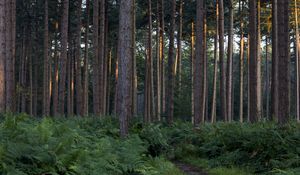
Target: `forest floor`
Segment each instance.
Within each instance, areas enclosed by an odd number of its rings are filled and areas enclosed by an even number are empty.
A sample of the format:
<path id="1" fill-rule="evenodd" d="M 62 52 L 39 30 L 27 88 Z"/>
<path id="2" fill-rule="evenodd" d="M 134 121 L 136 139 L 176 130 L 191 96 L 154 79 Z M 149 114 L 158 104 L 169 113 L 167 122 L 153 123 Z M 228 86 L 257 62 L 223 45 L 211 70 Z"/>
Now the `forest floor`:
<path id="1" fill-rule="evenodd" d="M 175 161 L 173 162 L 184 174 L 189 175 L 207 175 L 209 174 L 199 168 L 192 165 L 187 164 L 179 161 Z"/>

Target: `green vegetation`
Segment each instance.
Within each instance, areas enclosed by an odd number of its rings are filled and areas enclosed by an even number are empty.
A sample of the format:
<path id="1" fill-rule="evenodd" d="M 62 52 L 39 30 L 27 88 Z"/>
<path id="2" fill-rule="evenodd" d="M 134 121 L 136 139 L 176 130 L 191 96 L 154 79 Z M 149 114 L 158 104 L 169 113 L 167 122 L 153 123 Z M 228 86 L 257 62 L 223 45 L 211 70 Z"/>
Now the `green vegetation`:
<path id="1" fill-rule="evenodd" d="M 116 119 L 109 117 L 101 119 L 97 118 L 74 118 L 70 119 L 52 118 L 35 119 L 24 115 L 13 116 L 7 115 L 1 118 L 0 131 L 0 174 L 14 175 L 29 174 L 100 174 L 115 174 L 176 175 L 183 174 L 168 160 L 175 159 L 206 169 L 210 174 L 215 175 L 279 174 L 296 175 L 300 170 L 300 125 L 292 123 L 284 127 L 280 127 L 273 123 L 244 124 L 236 123 L 227 124 L 221 123 L 213 125 L 207 124 L 195 129 L 189 123 L 178 122 L 171 126 L 151 124 L 146 126 L 137 121 L 132 123 L 130 129 L 130 136 L 126 139 L 120 139 L 119 134 L 118 123 Z"/>

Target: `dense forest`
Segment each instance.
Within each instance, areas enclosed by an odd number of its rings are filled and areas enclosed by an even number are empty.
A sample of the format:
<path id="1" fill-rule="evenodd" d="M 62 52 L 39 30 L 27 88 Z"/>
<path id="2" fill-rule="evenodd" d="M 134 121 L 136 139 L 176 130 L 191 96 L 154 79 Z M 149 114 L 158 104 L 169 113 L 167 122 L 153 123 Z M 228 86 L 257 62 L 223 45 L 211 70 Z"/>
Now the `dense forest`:
<path id="1" fill-rule="evenodd" d="M 175 174 L 188 173 L 185 168 L 194 169 L 195 174 L 300 174 L 300 41 L 299 26 L 300 0 L 93 0 L 0 0 L 0 174 Z"/>

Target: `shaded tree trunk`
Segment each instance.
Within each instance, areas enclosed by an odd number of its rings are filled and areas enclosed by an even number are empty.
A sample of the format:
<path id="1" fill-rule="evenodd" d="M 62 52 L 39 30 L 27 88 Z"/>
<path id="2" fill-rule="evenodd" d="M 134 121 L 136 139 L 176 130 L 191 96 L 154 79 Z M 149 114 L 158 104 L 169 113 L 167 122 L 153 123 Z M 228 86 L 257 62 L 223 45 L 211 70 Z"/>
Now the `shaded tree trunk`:
<path id="1" fill-rule="evenodd" d="M 220 102 L 221 107 L 219 108 L 221 108 L 220 112 L 223 119 L 225 122 L 227 119 L 227 113 L 226 106 L 227 108 L 226 101 L 226 65 L 224 55 L 225 57 L 224 44 L 224 5 L 223 0 L 219 0 L 219 52 L 220 70 L 220 96 L 221 104 Z"/>
<path id="2" fill-rule="evenodd" d="M 257 43 L 259 35 L 258 36 L 257 17 L 257 2 L 255 1 L 249 1 L 250 15 L 250 23 L 249 27 L 250 31 L 250 64 L 249 62 L 250 84 L 250 122 L 256 122 L 260 120 L 261 112 L 261 100 L 260 95 L 261 91 L 260 80 L 261 75 L 259 70 L 260 64 L 258 56 L 258 47 Z"/>
<path id="3" fill-rule="evenodd" d="M 178 25 L 177 42 L 177 49 L 178 61 L 177 66 L 178 64 L 178 84 L 179 92 L 181 88 L 182 66 L 182 38 L 183 22 L 183 0 L 179 0 L 179 10 L 178 15 L 179 21 Z"/>
<path id="4" fill-rule="evenodd" d="M 277 24 L 278 34 L 278 87 L 278 99 L 278 120 L 279 124 L 284 124 L 288 122 L 290 112 L 290 61 L 289 48 L 290 50 L 289 43 L 289 4 L 290 0 L 287 0 L 283 1 L 279 1 L 277 2 L 278 6 L 278 15 L 277 20 L 278 20 Z"/>
<path id="5" fill-rule="evenodd" d="M 67 59 L 68 39 L 68 26 L 69 20 L 68 22 L 69 14 L 69 0 L 64 0 L 63 3 L 63 12 L 62 19 L 61 34 L 62 38 L 61 41 L 61 47 L 60 66 L 60 72 L 59 85 L 58 98 L 59 106 L 58 104 L 59 110 L 59 114 L 62 115 L 64 114 L 65 104 L 65 97 L 66 77 Z"/>
<path id="6" fill-rule="evenodd" d="M 299 34 L 298 11 L 297 0 L 294 0 L 294 4 L 295 12 L 294 11 L 295 17 L 295 33 L 296 37 L 295 46 L 296 64 L 296 98 L 296 118 L 299 123 L 300 121 L 300 86 L 299 81 L 300 83 L 300 76 L 299 78 L 300 73 L 299 68 L 299 57 L 300 49 L 299 51 L 300 45 Z"/>
<path id="7" fill-rule="evenodd" d="M 6 35 L 5 24 L 6 24 L 5 11 L 6 11 L 5 4 L 6 6 L 5 1 L 1 0 L 0 3 L 0 113 L 5 112 L 5 73 L 5 69 L 6 53 L 6 49 L 5 51 L 6 45 L 6 38 L 5 33 Z"/>
<path id="8" fill-rule="evenodd" d="M 240 94 L 239 111 L 239 115 L 240 121 L 242 124 L 243 120 L 243 111 L 244 103 L 243 105 L 244 95 L 244 22 L 243 15 L 241 15 L 240 18 L 240 34 L 241 32 L 240 41 Z M 240 5 L 239 3 L 240 8 L 239 9 L 240 13 L 243 13 L 243 2 L 239 1 Z"/>
<path id="9" fill-rule="evenodd" d="M 132 21 L 134 10 L 134 5 L 133 0 L 121 0 L 120 3 L 119 26 L 118 52 L 120 66 L 119 64 L 120 71 L 119 69 L 118 86 L 117 88 L 118 92 L 118 99 L 120 99 L 118 104 L 120 109 L 119 117 L 120 125 L 120 133 L 121 137 L 126 137 L 128 134 L 128 120 L 132 113 L 132 96 L 131 98 L 132 92 L 132 73 L 133 51 L 132 47 L 133 31 L 133 26 Z"/>
<path id="10" fill-rule="evenodd" d="M 89 73 L 88 67 L 89 63 L 89 43 L 89 36 L 88 38 L 89 32 L 90 14 L 90 0 L 86 0 L 86 17 L 85 36 L 85 43 L 84 60 L 83 79 L 83 87 L 82 94 L 83 92 L 82 101 L 82 111 L 81 115 L 83 116 L 87 116 L 88 114 L 88 97 Z"/>
<path id="11" fill-rule="evenodd" d="M 175 58 L 174 50 L 175 52 L 174 45 L 174 39 L 175 25 L 176 5 L 176 0 L 172 0 L 171 3 L 171 18 L 169 34 L 169 42 L 168 61 L 168 93 L 167 97 L 168 110 L 167 108 L 168 116 L 168 123 L 171 124 L 173 123 L 174 117 L 174 93 L 175 77 L 174 56 Z"/>
<path id="12" fill-rule="evenodd" d="M 277 0 L 272 0 L 272 69 L 271 96 L 272 105 L 271 108 L 272 116 L 273 120 L 277 120 L 278 116 L 278 100 L 279 102 L 278 95 L 278 27 L 277 21 L 278 22 L 277 8 L 278 10 Z"/>
<path id="13" fill-rule="evenodd" d="M 192 85 L 191 89 L 192 87 L 191 98 L 191 104 L 192 108 L 191 115 L 192 113 L 191 121 L 192 119 L 192 124 L 194 124 L 195 120 L 195 115 L 194 111 L 195 113 L 194 106 L 194 81 L 195 71 L 194 73 L 195 67 L 195 32 L 194 21 L 192 21 L 191 28 L 192 28 L 191 37 L 191 79 Z"/>
<path id="14" fill-rule="evenodd" d="M 204 91 L 205 86 L 204 79 L 205 79 L 204 74 L 204 66 L 205 68 L 204 62 L 205 64 L 204 57 L 204 40 L 203 36 L 204 32 L 204 22 L 203 24 L 204 18 L 204 4 L 203 0 L 198 0 L 197 3 L 197 8 L 196 29 L 196 48 L 195 53 L 196 51 L 195 64 L 194 87 L 194 109 L 195 119 L 194 125 L 197 126 L 201 123 L 203 123 L 205 118 L 204 114 L 205 104 L 203 101 L 205 94 L 203 93 Z"/>
<path id="15" fill-rule="evenodd" d="M 50 112 L 50 88 L 49 90 L 50 84 L 50 77 L 51 75 L 49 67 L 50 63 L 48 52 L 49 45 L 49 41 L 48 18 L 48 0 L 45 0 L 44 9 L 45 7 L 44 25 L 44 63 L 43 82 L 43 110 L 42 114 L 46 116 L 49 116 Z"/>
<path id="16" fill-rule="evenodd" d="M 52 99 L 53 103 L 52 106 L 53 112 L 53 116 L 57 116 L 58 114 L 58 92 L 59 74 L 59 70 L 58 53 L 58 38 L 57 34 L 58 26 L 58 22 L 56 22 L 55 27 L 55 36 L 54 41 L 55 39 L 54 48 L 54 70 L 53 87 L 53 95 Z"/>

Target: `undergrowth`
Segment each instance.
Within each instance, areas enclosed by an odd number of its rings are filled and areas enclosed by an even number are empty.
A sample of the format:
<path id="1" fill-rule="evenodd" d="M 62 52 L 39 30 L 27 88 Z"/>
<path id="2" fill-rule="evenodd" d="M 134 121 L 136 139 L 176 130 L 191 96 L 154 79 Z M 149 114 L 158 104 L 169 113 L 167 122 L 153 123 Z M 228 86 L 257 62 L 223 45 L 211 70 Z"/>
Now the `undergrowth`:
<path id="1" fill-rule="evenodd" d="M 95 118 L 48 118 L 38 119 L 23 115 L 6 115 L 0 119 L 0 174 L 15 175 L 21 175 L 25 174 L 36 175 L 48 174 L 53 175 L 73 175 L 78 174 L 90 175 L 99 174 L 116 175 L 120 174 L 131 175 L 176 175 L 183 174 L 168 160 L 173 159 L 184 161 L 207 170 L 211 174 L 231 175 L 238 174 L 256 174 L 297 175 L 300 170 L 300 125 L 292 122 L 284 127 L 280 127 L 273 123 L 242 124 L 238 123 L 225 124 L 221 123 L 212 125 L 207 123 L 196 129 L 189 123 L 177 122 L 173 125 L 157 124 L 144 125 L 138 121 L 131 123 L 130 135 L 126 140 L 119 137 L 118 121 L 113 117 Z"/>

